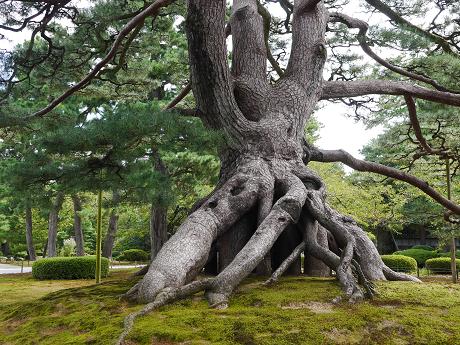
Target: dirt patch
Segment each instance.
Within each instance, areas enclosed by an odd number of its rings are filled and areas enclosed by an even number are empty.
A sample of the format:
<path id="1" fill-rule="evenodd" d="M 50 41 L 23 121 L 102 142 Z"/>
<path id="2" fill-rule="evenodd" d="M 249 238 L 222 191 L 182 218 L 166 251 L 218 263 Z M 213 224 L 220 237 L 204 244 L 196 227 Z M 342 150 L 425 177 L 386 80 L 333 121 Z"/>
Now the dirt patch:
<path id="1" fill-rule="evenodd" d="M 312 301 L 307 303 L 301 302 L 292 302 L 281 306 L 281 309 L 289 309 L 293 310 L 300 309 L 307 309 L 314 313 L 319 314 L 331 313 L 335 310 L 333 310 L 334 306 L 332 303 L 316 302 Z"/>

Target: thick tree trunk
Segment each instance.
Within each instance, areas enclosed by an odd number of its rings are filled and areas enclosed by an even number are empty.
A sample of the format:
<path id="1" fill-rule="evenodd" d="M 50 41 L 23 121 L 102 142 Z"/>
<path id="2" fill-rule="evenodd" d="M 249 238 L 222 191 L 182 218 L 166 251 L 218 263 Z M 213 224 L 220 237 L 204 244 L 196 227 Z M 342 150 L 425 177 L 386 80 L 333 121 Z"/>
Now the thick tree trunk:
<path id="1" fill-rule="evenodd" d="M 58 192 L 55 200 L 51 207 L 49 214 L 48 225 L 48 238 L 47 247 L 48 257 L 55 257 L 57 254 L 57 236 L 59 217 L 59 212 L 61 209 L 64 199 L 64 195 L 62 192 Z"/>
<path id="2" fill-rule="evenodd" d="M 113 207 L 110 213 L 109 221 L 106 235 L 103 244 L 102 252 L 102 256 L 111 259 L 112 257 L 112 253 L 118 229 L 118 220 L 119 218 L 116 207 L 119 202 L 120 197 L 118 191 L 114 190 L 112 195 L 112 199 Z"/>
<path id="3" fill-rule="evenodd" d="M 33 240 L 33 236 L 32 232 L 33 228 L 32 217 L 32 210 L 31 206 L 27 205 L 26 208 L 25 213 L 26 233 L 26 237 L 27 249 L 29 257 L 29 260 L 34 261 L 36 260 L 36 254 L 34 245 Z"/>
<path id="4" fill-rule="evenodd" d="M 299 0 L 294 2 L 293 41 L 290 61 L 284 74 L 273 86 L 266 79 L 266 51 L 262 21 L 255 0 L 234 0 L 230 23 L 233 42 L 232 66 L 230 73 L 227 60 L 225 26 L 226 0 L 188 0 L 187 33 L 192 87 L 200 117 L 206 126 L 221 131 L 225 144 L 220 151 L 221 167 L 220 180 L 214 192 L 201 202 L 158 253 L 144 278 L 127 293 L 127 297 L 155 303 L 164 299 L 164 295 L 177 291 L 194 279 L 207 263 L 211 265 L 214 261 L 214 252 L 217 251 L 220 271 L 215 278 L 198 285 L 205 289 L 210 304 L 216 307 L 225 307 L 232 292 L 241 281 L 259 267 L 266 267 L 267 258 L 272 258 L 274 268 L 280 266 L 279 275 L 291 265 L 293 273 L 300 273 L 299 255 L 304 245 L 307 253 L 335 271 L 346 295 L 353 301 L 372 294 L 372 285 L 368 280 L 389 279 L 417 280 L 411 277 L 395 273 L 384 265 L 374 245 L 354 221 L 330 208 L 326 201 L 325 186 L 321 179 L 306 166 L 312 154 L 304 145 L 304 128 L 322 94 L 322 73 L 326 55 L 324 41 L 328 14 L 321 1 Z M 310 273 L 324 275 L 325 266 L 308 258 Z M 318 228 L 318 223 L 328 231 L 334 240 L 334 252 L 329 247 L 326 232 Z"/>
<path id="5" fill-rule="evenodd" d="M 81 212 L 82 208 L 81 201 L 78 195 L 72 195 L 73 206 L 74 212 L 74 225 L 73 223 L 74 231 L 74 236 L 76 244 L 76 255 L 79 256 L 83 256 L 85 255 L 84 250 L 84 239 L 81 221 L 81 217 L 79 213 Z"/>

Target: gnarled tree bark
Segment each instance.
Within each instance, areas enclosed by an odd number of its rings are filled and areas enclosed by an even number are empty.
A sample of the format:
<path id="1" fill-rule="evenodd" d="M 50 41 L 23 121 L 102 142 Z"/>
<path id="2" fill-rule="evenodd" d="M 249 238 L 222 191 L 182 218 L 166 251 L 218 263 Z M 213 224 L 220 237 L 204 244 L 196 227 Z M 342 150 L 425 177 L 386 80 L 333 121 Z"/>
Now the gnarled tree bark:
<path id="1" fill-rule="evenodd" d="M 309 256 L 307 263 L 315 261 L 321 275 L 334 269 L 347 297 L 353 302 L 373 293 L 371 280 L 388 279 L 418 280 L 412 277 L 394 273 L 384 265 L 374 245 L 352 219 L 342 216 L 325 203 L 325 184 L 306 165 L 315 152 L 313 148 L 304 146 L 304 128 L 319 99 L 335 97 L 339 93 L 366 93 L 360 85 L 357 89 L 343 91 L 337 85 L 323 84 L 322 73 L 326 56 L 325 33 L 329 15 L 321 1 L 295 1 L 293 9 L 293 41 L 290 61 L 285 72 L 275 84 L 270 84 L 265 76 L 267 56 L 262 19 L 255 0 L 234 0 L 230 22 L 233 42 L 233 54 L 231 70 L 227 66 L 225 22 L 226 1 L 188 0 L 187 31 L 192 89 L 197 103 L 197 112 L 207 127 L 221 130 L 226 146 L 220 151 L 221 167 L 220 179 L 215 191 L 200 203 L 178 230 L 157 254 L 144 278 L 125 295 L 140 301 L 155 303 L 163 291 L 171 291 L 193 281 L 206 264 L 214 263 L 215 252 L 220 259 L 217 276 L 203 287 L 211 305 L 220 308 L 227 306 L 229 297 L 241 280 L 261 267 L 267 267 L 267 258 L 275 265 L 266 271 L 279 267 L 281 272 L 295 262 L 304 245 Z M 381 84 L 381 93 L 404 93 L 406 88 L 424 98 L 456 103 L 460 99 L 444 92 L 428 96 L 426 89 L 410 86 Z M 328 233 L 333 240 L 331 249 L 327 239 Z M 282 254 L 276 247 L 289 248 Z M 318 233 L 318 222 L 322 227 Z M 307 270 L 313 273 L 313 266 Z"/>

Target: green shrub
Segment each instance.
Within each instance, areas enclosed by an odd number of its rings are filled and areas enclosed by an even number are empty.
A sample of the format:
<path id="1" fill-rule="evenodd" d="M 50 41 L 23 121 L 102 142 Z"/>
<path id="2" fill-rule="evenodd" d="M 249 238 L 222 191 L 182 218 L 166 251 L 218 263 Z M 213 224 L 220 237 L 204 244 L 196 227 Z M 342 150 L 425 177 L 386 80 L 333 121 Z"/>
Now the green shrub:
<path id="1" fill-rule="evenodd" d="M 382 255 L 381 257 L 386 266 L 396 271 L 403 272 L 412 272 L 417 270 L 417 262 L 414 258 L 402 255 Z"/>
<path id="2" fill-rule="evenodd" d="M 90 279 L 95 278 L 96 260 L 96 256 L 85 256 L 81 257 L 62 257 L 46 258 L 35 261 L 32 267 L 32 274 L 34 278 L 39 279 Z M 108 275 L 109 265 L 109 260 L 105 258 L 102 258 L 101 265 L 101 273 L 102 277 L 106 277 Z"/>
<path id="3" fill-rule="evenodd" d="M 122 252 L 122 253 L 118 258 L 119 260 L 128 261 L 148 261 L 149 259 L 149 253 L 143 250 L 139 249 L 130 249 Z"/>
<path id="4" fill-rule="evenodd" d="M 441 257 L 449 257 L 450 259 L 451 254 L 450 252 L 443 252 L 438 255 Z M 460 250 L 457 250 L 456 253 L 456 258 L 459 259 L 460 259 Z"/>
<path id="5" fill-rule="evenodd" d="M 417 261 L 418 267 L 424 267 L 425 265 L 425 261 L 429 259 L 439 257 L 439 254 L 435 251 L 430 251 L 422 249 L 405 249 L 407 250 L 398 251 L 392 254 L 395 255 L 402 255 L 407 256 L 413 258 Z"/>
<path id="6" fill-rule="evenodd" d="M 436 274 L 444 274 L 451 273 L 451 259 L 446 257 L 441 257 L 439 258 L 435 258 L 427 260 L 425 264 L 426 264 L 426 268 Z M 460 269 L 460 259 L 456 259 L 456 264 L 457 270 Z"/>
<path id="7" fill-rule="evenodd" d="M 430 251 L 434 251 L 436 249 L 428 245 L 416 245 L 410 248 L 413 249 L 421 249 Z"/>

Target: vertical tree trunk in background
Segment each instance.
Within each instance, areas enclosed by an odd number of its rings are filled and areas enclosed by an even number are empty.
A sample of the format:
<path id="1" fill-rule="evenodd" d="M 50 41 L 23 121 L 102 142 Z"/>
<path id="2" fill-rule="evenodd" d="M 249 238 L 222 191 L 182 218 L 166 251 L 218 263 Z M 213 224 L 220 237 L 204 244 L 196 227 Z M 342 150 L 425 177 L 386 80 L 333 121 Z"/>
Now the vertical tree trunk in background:
<path id="1" fill-rule="evenodd" d="M 74 230 L 74 234 L 76 245 L 76 255 L 79 256 L 84 256 L 84 239 L 81 222 L 81 217 L 79 213 L 82 209 L 81 201 L 78 195 L 72 195 L 73 206 L 74 210 L 74 225 L 73 223 Z"/>
<path id="2" fill-rule="evenodd" d="M 109 219 L 108 228 L 103 244 L 102 255 L 107 258 L 112 258 L 112 253 L 117 233 L 118 229 L 118 221 L 119 217 L 116 208 L 119 202 L 120 197 L 118 191 L 114 190 L 112 195 L 112 199 L 113 207 L 111 211 Z"/>
<path id="3" fill-rule="evenodd" d="M 304 263 L 304 273 L 309 276 L 320 277 L 326 277 L 330 275 L 330 268 L 322 261 L 305 252 Z M 317 236 L 317 243 L 322 247 L 328 249 L 328 239 L 327 230 L 321 226 L 319 226 Z"/>
<path id="4" fill-rule="evenodd" d="M 7 257 L 11 256 L 11 252 L 10 250 L 9 243 L 6 241 L 5 241 L 1 243 L 0 248 L 3 254 L 3 256 Z"/>
<path id="5" fill-rule="evenodd" d="M 34 261 L 36 260 L 36 255 L 35 248 L 33 242 L 33 238 L 32 231 L 33 227 L 32 220 L 32 210 L 30 205 L 27 205 L 26 208 L 25 213 L 26 233 L 26 237 L 27 249 L 29 257 L 29 260 Z"/>
<path id="6" fill-rule="evenodd" d="M 64 195 L 62 192 L 58 192 L 55 200 L 53 204 L 49 213 L 48 228 L 48 240 L 47 245 L 48 257 L 55 257 L 57 254 L 57 234 L 59 217 L 59 211 L 61 210 L 64 199 Z"/>
<path id="7" fill-rule="evenodd" d="M 163 205 L 159 205 L 157 200 L 152 203 L 150 213 L 150 220 L 149 225 L 150 229 L 151 257 L 152 261 L 156 256 L 168 238 L 167 225 L 167 212 L 168 208 Z M 166 177 L 168 174 L 167 169 L 160 157 L 159 152 L 155 149 L 152 150 L 153 169 Z"/>

